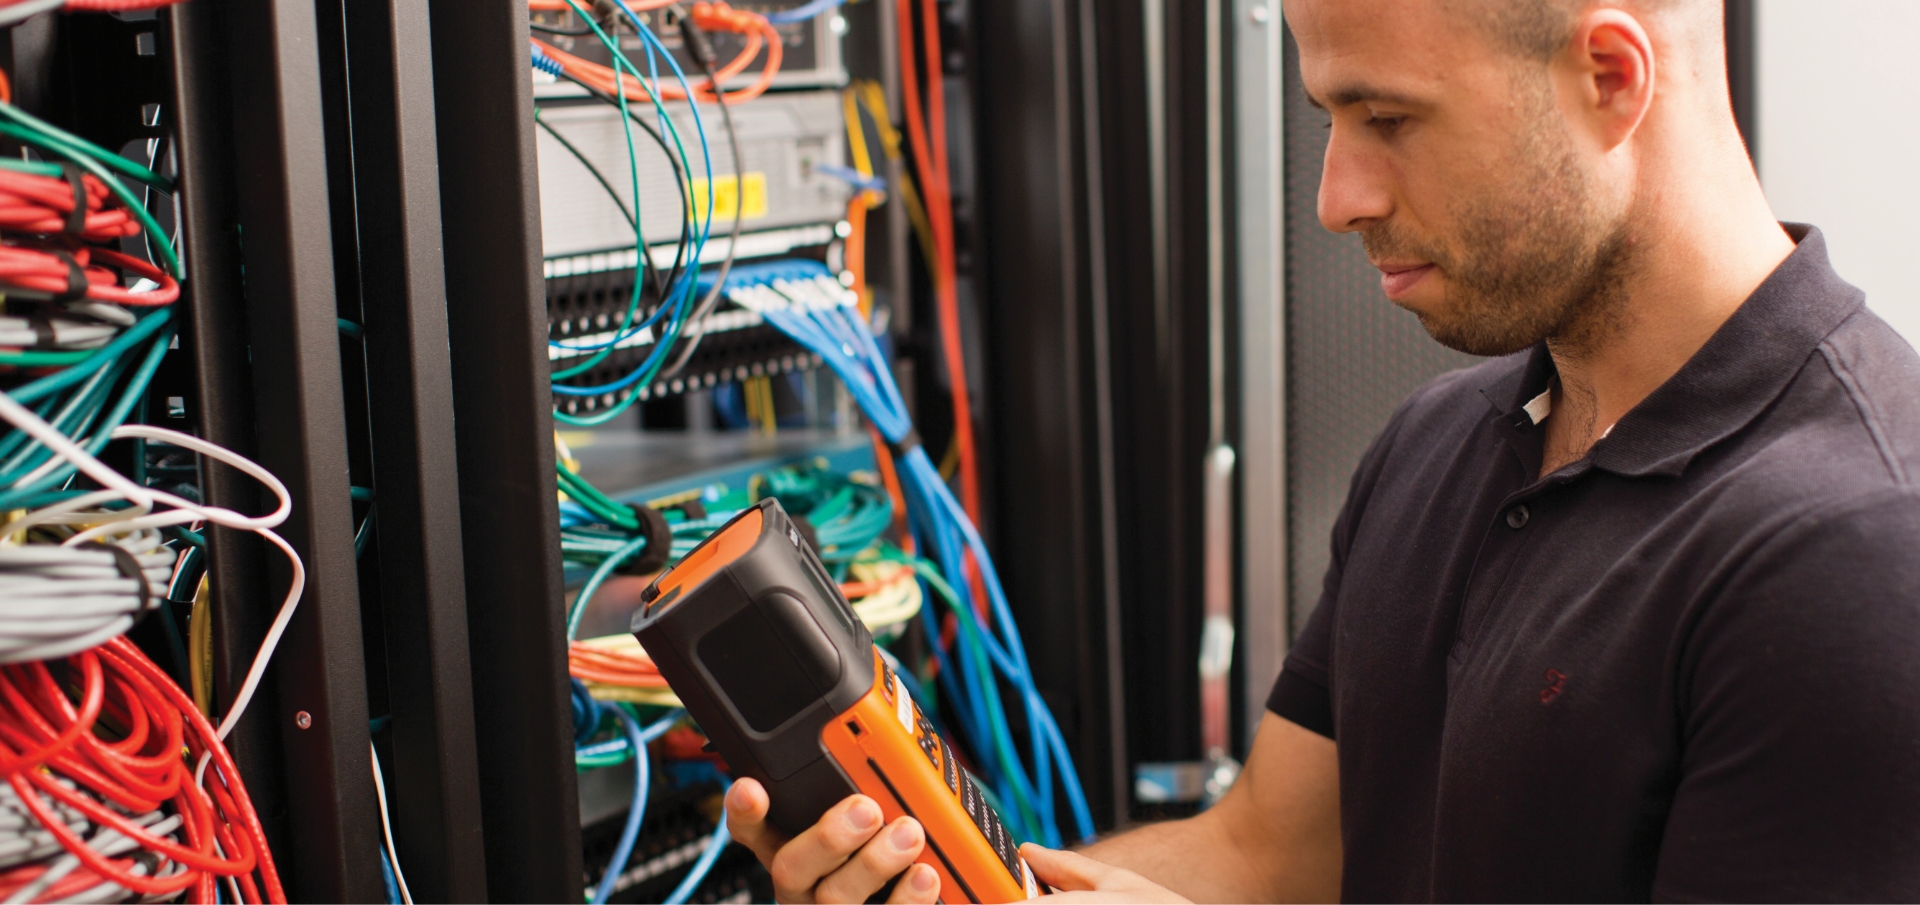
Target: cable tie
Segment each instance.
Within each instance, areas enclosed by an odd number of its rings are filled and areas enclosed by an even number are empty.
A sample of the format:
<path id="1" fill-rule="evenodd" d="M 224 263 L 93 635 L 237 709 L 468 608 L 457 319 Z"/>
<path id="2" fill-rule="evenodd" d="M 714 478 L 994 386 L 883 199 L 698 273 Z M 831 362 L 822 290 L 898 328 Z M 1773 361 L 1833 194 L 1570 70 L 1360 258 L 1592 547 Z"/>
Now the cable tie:
<path id="1" fill-rule="evenodd" d="M 85 231 L 88 203 L 88 195 L 82 177 L 83 171 L 71 161 L 62 161 L 60 165 L 63 175 L 72 189 L 73 208 L 68 214 L 62 232 L 68 235 L 78 236 Z"/>
<path id="2" fill-rule="evenodd" d="M 132 554 L 120 546 L 102 541 L 94 540 L 86 542 L 85 546 L 93 546 L 108 552 L 113 556 L 116 566 L 123 576 L 134 580 L 139 590 L 139 601 L 134 622 L 136 626 L 153 608 L 153 596 L 143 568 Z"/>
<path id="3" fill-rule="evenodd" d="M 43 309 L 29 314 L 26 318 L 27 323 L 35 338 L 34 348 L 41 349 L 52 349 L 57 348 L 57 336 L 50 317 Z"/>
<path id="4" fill-rule="evenodd" d="M 702 503 L 698 498 L 692 498 L 681 502 L 670 508 L 678 509 L 688 521 L 697 521 L 707 518 L 708 512 Z"/>
<path id="5" fill-rule="evenodd" d="M 51 300 L 57 302 L 66 302 L 85 298 L 91 288 L 84 270 L 71 253 L 63 249 L 52 249 L 48 252 L 67 265 L 68 273 L 68 287 L 64 292 L 50 296 Z"/>
<path id="6" fill-rule="evenodd" d="M 896 460 L 903 460 L 912 449 L 922 446 L 922 441 L 916 429 L 910 427 L 904 437 L 897 441 L 887 439 L 886 444 Z"/>
<path id="7" fill-rule="evenodd" d="M 616 572 L 633 575 L 643 575 L 658 572 L 666 565 L 670 557 L 672 541 L 672 531 L 663 514 L 657 510 L 641 505 L 628 504 L 628 508 L 635 514 L 641 534 L 648 541 L 639 556 L 616 568 Z"/>

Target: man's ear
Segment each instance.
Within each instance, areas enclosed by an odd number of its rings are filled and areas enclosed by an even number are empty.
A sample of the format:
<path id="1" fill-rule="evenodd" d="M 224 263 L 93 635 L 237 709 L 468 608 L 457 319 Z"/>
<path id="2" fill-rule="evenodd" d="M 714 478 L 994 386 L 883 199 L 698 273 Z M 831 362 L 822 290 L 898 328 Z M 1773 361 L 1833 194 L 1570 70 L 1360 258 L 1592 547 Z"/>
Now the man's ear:
<path id="1" fill-rule="evenodd" d="M 1599 8 L 1582 17 L 1568 50 L 1579 87 L 1577 98 L 1579 118 L 1585 120 L 1604 149 L 1610 151 L 1627 140 L 1640 125 L 1651 106 L 1655 88 L 1655 57 L 1653 43 L 1639 21 L 1628 12 L 1615 8 Z"/>

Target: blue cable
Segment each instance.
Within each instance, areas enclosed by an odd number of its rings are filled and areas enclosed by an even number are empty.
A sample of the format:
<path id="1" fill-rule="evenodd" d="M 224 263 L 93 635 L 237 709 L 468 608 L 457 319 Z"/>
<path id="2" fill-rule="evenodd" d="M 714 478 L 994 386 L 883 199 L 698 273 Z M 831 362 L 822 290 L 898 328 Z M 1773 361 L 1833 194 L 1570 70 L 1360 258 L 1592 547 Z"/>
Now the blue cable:
<path id="1" fill-rule="evenodd" d="M 709 873 L 719 856 L 731 841 L 724 813 L 709 839 L 709 843 L 689 872 L 668 896 L 663 901 L 663 905 L 684 905 Z"/>
<path id="2" fill-rule="evenodd" d="M 625 736 L 622 741 L 633 750 L 636 773 L 634 793 L 625 825 L 612 857 L 591 901 L 597 904 L 606 902 L 631 856 L 643 822 L 650 789 L 650 760 L 646 751 L 647 743 L 664 734 L 681 720 L 684 712 L 676 710 L 644 729 L 623 707 L 604 708 L 588 694 L 584 684 L 575 678 L 571 681 L 576 730 L 576 745 L 596 732 L 601 714 L 611 711 L 621 723 Z"/>
<path id="3" fill-rule="evenodd" d="M 388 905 L 402 905 L 403 900 L 398 887 L 396 876 L 383 844 L 380 849 L 379 858 L 381 866 L 383 883 Z"/>
<path id="4" fill-rule="evenodd" d="M 666 316 L 670 320 L 655 340 L 653 350 L 640 365 L 619 380 L 596 386 L 580 387 L 554 383 L 551 388 L 559 395 L 584 397 L 624 391 L 655 373 L 678 335 L 685 312 L 697 288 L 697 279 L 689 277 L 669 290 L 670 300 L 660 306 L 643 324 L 622 330 L 612 339 L 600 344 L 565 345 L 551 341 L 549 345 L 570 351 L 593 351 L 622 342 Z M 656 50 L 666 58 L 670 68 L 689 98 L 694 94 L 677 62 L 647 26 L 621 0 L 615 0 L 621 11 L 627 15 L 644 41 L 647 52 L 648 72 L 655 89 L 651 91 L 658 119 L 680 145 L 678 132 L 659 98 Z M 688 274 L 696 273 L 710 233 L 714 200 L 711 153 L 697 104 L 689 103 L 702 153 L 709 193 L 706 215 L 700 222 Z M 595 416 L 565 419 L 582 424 L 601 423 L 621 414 L 639 395 L 630 392 L 620 403 Z M 550 73 L 560 68 L 555 61 L 541 53 L 534 61 Z M 614 65 L 638 73 L 616 47 Z M 638 254 L 649 254 L 643 240 L 636 242 Z M 682 160 L 688 156 L 680 149 Z"/>
<path id="5" fill-rule="evenodd" d="M 643 821 L 650 788 L 650 759 L 647 755 L 639 724 L 623 708 L 612 708 L 634 750 L 635 776 L 635 788 L 626 822 L 613 855 L 591 900 L 596 905 L 607 902 L 633 851 Z"/>
<path id="6" fill-rule="evenodd" d="M 765 18 L 772 24 L 789 24 L 803 22 L 842 5 L 846 0 L 812 0 L 800 6 L 787 10 L 764 13 Z"/>
<path id="7" fill-rule="evenodd" d="M 923 450 L 916 446 L 905 455 L 900 477 L 912 498 L 915 526 L 928 543 L 969 619 L 977 619 L 971 604 L 971 590 L 962 573 L 963 552 L 971 552 L 981 572 L 998 637 L 976 621 L 974 634 L 997 671 L 1012 685 L 1026 714 L 1033 766 L 1030 777 L 1024 764 L 995 764 L 993 783 L 1003 791 L 1028 793 L 1042 836 L 1051 845 L 1058 845 L 1059 833 L 1053 817 L 1053 771 L 1056 767 L 1080 836 L 1089 839 L 1093 831 L 1091 815 L 1073 763 L 1056 724 L 1033 680 L 1021 639 L 992 560 L 979 534 Z M 844 305 L 828 310 L 763 310 L 764 319 L 820 356 L 840 377 L 868 417 L 889 440 L 899 444 L 912 433 L 912 425 L 885 358 L 862 319 Z M 993 678 L 978 675 L 972 657 L 961 651 L 959 671 L 974 704 L 960 709 L 958 722 L 972 730 L 975 751 L 984 759 L 998 761 L 984 709 L 990 695 L 998 697 Z M 942 683 L 954 693 L 951 663 L 942 658 Z M 825 267 L 816 264 L 819 275 L 828 275 Z"/>

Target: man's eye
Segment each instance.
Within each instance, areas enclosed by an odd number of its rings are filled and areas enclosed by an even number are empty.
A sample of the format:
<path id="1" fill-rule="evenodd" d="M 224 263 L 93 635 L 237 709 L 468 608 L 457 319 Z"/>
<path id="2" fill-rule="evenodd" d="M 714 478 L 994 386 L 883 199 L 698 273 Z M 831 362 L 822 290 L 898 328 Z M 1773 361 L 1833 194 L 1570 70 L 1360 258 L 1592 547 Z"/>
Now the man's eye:
<path id="1" fill-rule="evenodd" d="M 1371 116 L 1367 121 L 1367 126 L 1378 130 L 1390 132 L 1395 130 L 1403 124 L 1405 118 L 1396 116 Z"/>

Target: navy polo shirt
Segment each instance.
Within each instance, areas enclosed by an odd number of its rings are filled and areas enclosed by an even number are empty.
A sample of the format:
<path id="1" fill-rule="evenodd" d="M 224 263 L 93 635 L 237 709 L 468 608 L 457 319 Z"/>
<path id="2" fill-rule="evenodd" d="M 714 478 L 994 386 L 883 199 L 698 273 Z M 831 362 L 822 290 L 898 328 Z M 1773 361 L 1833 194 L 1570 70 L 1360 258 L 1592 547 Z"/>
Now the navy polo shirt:
<path id="1" fill-rule="evenodd" d="M 1920 490 L 1920 357 L 1832 271 L 1818 230 L 1789 225 L 1798 247 L 1678 373 L 1619 421 L 1585 458 L 1540 479 L 1544 426 L 1536 422 L 1554 367 L 1543 347 L 1439 377 L 1406 400 L 1364 456 L 1337 524 L 1322 597 L 1272 691 L 1270 710 L 1338 741 L 1346 900 L 1909 900 L 1920 898 Z"/>

